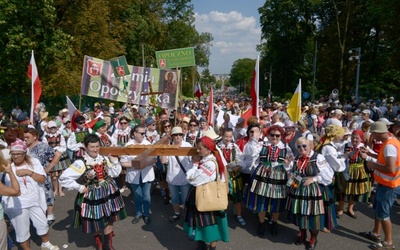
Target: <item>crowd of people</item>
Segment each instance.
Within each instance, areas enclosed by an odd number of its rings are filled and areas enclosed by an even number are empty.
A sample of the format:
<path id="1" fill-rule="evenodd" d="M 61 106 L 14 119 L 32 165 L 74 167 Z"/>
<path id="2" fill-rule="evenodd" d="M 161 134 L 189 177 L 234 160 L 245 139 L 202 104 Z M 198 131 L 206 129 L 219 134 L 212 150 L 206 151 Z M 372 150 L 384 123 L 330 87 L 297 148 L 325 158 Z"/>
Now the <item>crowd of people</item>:
<path id="1" fill-rule="evenodd" d="M 201 101 L 183 101 L 178 110 L 162 110 L 152 106 L 139 106 L 127 103 L 118 108 L 112 103 L 106 104 L 96 103 L 92 111 L 87 106 L 79 116 L 68 114 L 68 109 L 61 110 L 57 116 L 50 118 L 44 107 L 36 109 L 35 123 L 30 125 L 24 112 L 14 112 L 8 117 L 0 110 L 1 128 L 5 130 L 2 142 L 2 165 L 6 172 L 5 185 L 12 189 L 2 190 L 4 210 L 16 232 L 16 240 L 23 249 L 30 249 L 29 230 L 17 225 L 31 220 L 42 240 L 42 249 L 60 249 L 49 242 L 48 228 L 56 219 L 54 215 L 54 198 L 65 196 L 63 188 L 78 190 L 75 202 L 74 226 L 82 226 L 83 232 L 93 234 L 97 249 L 113 249 L 114 223 L 127 217 L 122 193 L 129 189 L 132 193 L 136 211 L 131 223 L 151 224 L 151 189 L 153 181 L 158 183 L 166 204 L 171 204 L 170 223 L 181 223 L 189 238 L 197 242 L 196 249 L 216 249 L 218 241 L 229 242 L 228 221 L 226 211 L 199 212 L 196 207 L 196 188 L 217 179 L 229 186 L 227 195 L 233 204 L 232 209 L 238 223 L 243 227 L 247 225 L 243 210 L 248 209 L 258 216 L 257 235 L 264 238 L 267 228 L 273 237 L 280 233 L 279 219 L 284 216 L 298 227 L 298 234 L 293 236 L 295 245 L 305 245 L 307 249 L 316 249 L 319 233 L 334 230 L 344 213 L 357 220 L 356 203 L 362 203 L 375 209 L 375 222 L 373 230 L 359 234 L 373 241 L 371 249 L 394 249 L 390 218 L 390 212 L 400 192 L 400 159 L 398 155 L 400 148 L 400 105 L 391 98 L 384 98 L 363 103 L 347 102 L 342 104 L 334 98 L 322 97 L 317 101 L 302 104 L 300 121 L 292 121 L 286 110 L 287 102 L 260 102 L 259 116 L 243 116 L 251 106 L 249 99 L 225 96 L 212 103 Z M 100 154 L 100 147 L 130 147 L 154 144 L 160 142 L 181 147 L 196 147 L 199 155 L 149 157 L 141 168 L 135 164 L 136 155 L 105 156 Z M 209 105 L 215 111 L 212 124 L 208 113 Z"/>

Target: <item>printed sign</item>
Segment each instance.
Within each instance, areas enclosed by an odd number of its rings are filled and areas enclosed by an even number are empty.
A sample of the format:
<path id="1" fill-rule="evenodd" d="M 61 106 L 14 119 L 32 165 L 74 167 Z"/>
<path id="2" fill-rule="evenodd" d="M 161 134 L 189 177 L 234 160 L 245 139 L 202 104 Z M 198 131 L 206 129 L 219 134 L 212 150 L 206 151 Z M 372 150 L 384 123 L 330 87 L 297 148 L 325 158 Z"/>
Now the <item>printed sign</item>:
<path id="1" fill-rule="evenodd" d="M 156 59 L 158 64 L 158 68 L 163 69 L 169 69 L 173 68 L 182 67 L 196 66 L 195 62 L 194 49 L 193 47 L 189 47 L 185 48 L 175 49 L 169 50 L 157 51 L 156 54 Z"/>
<path id="2" fill-rule="evenodd" d="M 175 70 L 162 70 L 155 68 L 146 68 L 135 66 L 127 65 L 127 72 L 124 68 L 124 73 L 131 72 L 130 75 L 121 76 L 117 71 L 117 77 L 110 62 L 108 61 L 88 56 L 84 56 L 84 60 L 81 87 L 81 94 L 89 96 L 123 102 L 128 102 L 139 105 L 148 105 L 151 98 L 149 82 L 151 82 L 152 92 L 158 92 L 155 94 L 157 105 L 162 108 L 177 109 L 178 97 L 177 85 L 180 72 Z"/>

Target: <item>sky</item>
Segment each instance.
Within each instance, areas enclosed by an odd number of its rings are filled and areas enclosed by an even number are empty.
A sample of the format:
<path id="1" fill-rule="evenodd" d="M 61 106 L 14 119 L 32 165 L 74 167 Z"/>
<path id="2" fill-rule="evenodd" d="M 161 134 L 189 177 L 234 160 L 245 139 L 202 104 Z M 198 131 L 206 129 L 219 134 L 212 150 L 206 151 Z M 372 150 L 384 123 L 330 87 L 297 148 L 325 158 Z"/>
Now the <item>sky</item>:
<path id="1" fill-rule="evenodd" d="M 258 9 L 265 3 L 265 0 L 192 0 L 195 14 L 195 25 L 196 29 L 199 33 L 204 32 L 208 32 L 212 34 L 214 39 L 212 43 L 209 69 L 212 74 L 229 74 L 234 61 L 243 58 L 251 58 L 256 59 L 257 56 L 256 45 L 260 44 L 261 32 Z"/>

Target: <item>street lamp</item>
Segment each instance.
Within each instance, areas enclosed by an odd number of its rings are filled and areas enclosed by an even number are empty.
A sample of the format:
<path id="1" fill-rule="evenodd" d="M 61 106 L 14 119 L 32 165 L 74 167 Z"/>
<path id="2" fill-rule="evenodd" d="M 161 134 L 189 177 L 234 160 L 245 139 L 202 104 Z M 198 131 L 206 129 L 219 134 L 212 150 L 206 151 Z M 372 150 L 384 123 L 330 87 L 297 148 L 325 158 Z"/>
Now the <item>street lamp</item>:
<path id="1" fill-rule="evenodd" d="M 314 57 L 312 61 L 313 63 L 313 77 L 312 90 L 311 101 L 314 101 L 315 99 L 315 90 L 316 72 L 317 54 L 317 42 L 316 40 L 315 45 L 314 55 L 310 54 L 312 53 L 307 53 L 305 54 L 303 59 L 306 65 L 309 63 L 305 60 L 307 55 L 312 56 Z"/>
<path id="2" fill-rule="evenodd" d="M 358 104 L 359 98 L 359 84 L 360 68 L 361 50 L 361 48 L 359 47 L 357 48 L 353 48 L 349 50 L 349 54 L 352 56 L 349 57 L 349 61 L 353 61 L 351 60 L 356 59 L 357 61 L 357 65 L 356 82 L 356 101 Z M 357 51 L 357 55 L 351 55 L 353 54 L 353 49 L 356 53 Z"/>
<path id="3" fill-rule="evenodd" d="M 147 55 L 147 59 L 151 60 L 150 61 L 150 68 L 154 67 L 153 66 L 154 61 L 155 61 L 153 57 L 149 55 L 148 57 Z"/>
<path id="4" fill-rule="evenodd" d="M 272 98 L 272 93 L 271 89 L 272 85 L 272 64 L 270 67 L 270 72 L 265 72 L 264 75 L 264 80 L 267 80 L 268 79 L 267 74 L 269 75 L 269 86 L 268 97 L 268 101 L 271 102 Z"/>

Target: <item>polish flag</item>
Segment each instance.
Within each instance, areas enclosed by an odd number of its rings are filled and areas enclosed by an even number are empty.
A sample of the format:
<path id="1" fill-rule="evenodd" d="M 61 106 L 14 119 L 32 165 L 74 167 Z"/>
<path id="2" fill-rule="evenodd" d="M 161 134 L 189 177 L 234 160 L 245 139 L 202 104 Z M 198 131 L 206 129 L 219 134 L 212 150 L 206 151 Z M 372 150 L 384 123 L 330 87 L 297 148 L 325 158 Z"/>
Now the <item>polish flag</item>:
<path id="1" fill-rule="evenodd" d="M 259 117 L 259 56 L 258 54 L 256 61 L 256 63 L 251 86 L 250 93 L 252 100 L 252 115 L 255 116 Z"/>
<path id="2" fill-rule="evenodd" d="M 209 95 L 209 100 L 208 107 L 207 120 L 210 126 L 214 127 L 214 110 L 213 93 L 213 88 L 211 87 Z"/>
<path id="3" fill-rule="evenodd" d="M 75 122 L 75 118 L 80 115 L 80 113 L 79 111 L 73 103 L 69 98 L 70 97 L 66 96 L 68 110 L 70 117 L 71 123 L 71 127 L 73 131 L 77 128 L 77 124 Z"/>
<path id="4" fill-rule="evenodd" d="M 29 67 L 28 68 L 27 76 L 31 79 L 31 105 L 30 120 L 32 125 L 34 122 L 34 111 L 39 100 L 42 92 L 42 88 L 41 86 L 37 68 L 36 63 L 34 57 L 34 52 L 32 49 L 32 53 Z"/>
<path id="5" fill-rule="evenodd" d="M 197 83 L 195 87 L 195 95 L 198 97 L 199 101 L 202 95 L 203 97 L 203 92 L 201 90 L 200 83 Z"/>

